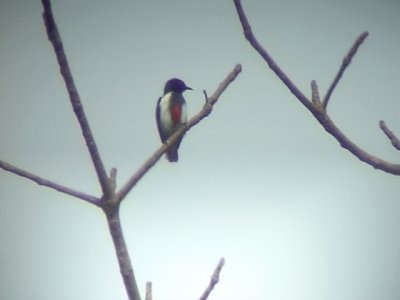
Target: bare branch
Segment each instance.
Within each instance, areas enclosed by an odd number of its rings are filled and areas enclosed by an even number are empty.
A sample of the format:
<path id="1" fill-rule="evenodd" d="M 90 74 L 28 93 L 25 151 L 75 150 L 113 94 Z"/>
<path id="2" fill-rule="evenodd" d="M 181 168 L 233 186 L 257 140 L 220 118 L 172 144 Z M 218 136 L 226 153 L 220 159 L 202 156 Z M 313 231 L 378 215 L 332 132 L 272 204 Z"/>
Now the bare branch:
<path id="1" fill-rule="evenodd" d="M 362 161 L 370 165 L 376 169 L 379 169 L 388 173 L 395 175 L 400 175 L 400 164 L 393 164 L 379 158 L 368 153 L 364 150 L 351 141 L 333 122 L 327 114 L 323 114 L 317 118 L 317 119 L 327 132 L 331 134 L 340 144 L 341 146 L 349 151 Z"/>
<path id="2" fill-rule="evenodd" d="M 0 161 L 0 168 L 22 177 L 29 179 L 37 183 L 37 184 L 45 186 L 55 190 L 83 200 L 96 206 L 100 206 L 100 200 L 94 196 L 83 193 L 64 186 L 43 178 L 27 171 L 23 170 L 8 163 Z"/>
<path id="3" fill-rule="evenodd" d="M 105 213 L 106 213 L 109 230 L 113 240 L 116 253 L 121 273 L 129 299 L 130 300 L 140 300 L 140 296 L 138 288 L 131 263 L 129 255 L 123 235 L 119 214 L 119 204 L 114 205 L 110 202 L 111 206 L 107 207 L 103 207 Z"/>
<path id="4" fill-rule="evenodd" d="M 382 130 L 386 135 L 389 139 L 394 147 L 398 150 L 400 150 L 400 141 L 392 131 L 388 128 L 383 120 L 381 120 L 379 124 L 380 124 L 380 127 Z"/>
<path id="5" fill-rule="evenodd" d="M 396 175 L 400 175 L 400 164 L 393 164 L 372 155 L 363 150 L 349 139 L 334 123 L 328 115 L 324 107 L 313 102 L 306 98 L 289 79 L 276 64 L 269 55 L 257 41 L 253 34 L 246 16 L 243 10 L 240 0 L 234 0 L 234 3 L 243 28 L 244 34 L 246 38 L 257 52 L 261 55 L 269 66 L 303 105 L 309 110 L 323 127 L 330 134 L 339 142 L 341 146 L 349 151 L 359 159 L 377 169 Z M 359 47 L 368 35 L 365 31 L 356 41 L 345 58 L 342 66 L 343 70 L 342 73 L 349 63 Z M 333 90 L 341 76 L 340 73 L 331 88 Z M 316 85 L 312 87 L 315 101 L 316 98 Z M 325 106 L 327 103 L 329 97 L 325 97 Z"/>
<path id="6" fill-rule="evenodd" d="M 269 53 L 265 50 L 257 40 L 252 31 L 250 24 L 244 11 L 240 0 L 233 0 L 244 32 L 245 37 L 256 51 L 262 56 L 272 70 L 281 80 L 288 88 L 301 102 L 304 105 L 311 111 L 314 111 L 314 108 L 312 104 L 309 100 L 297 87 L 288 77 L 272 58 Z"/>
<path id="7" fill-rule="evenodd" d="M 81 128 L 83 136 L 85 140 L 101 186 L 104 195 L 110 193 L 109 181 L 92 133 L 88 122 L 77 90 L 69 66 L 60 36 L 53 15 L 51 7 L 50 0 L 42 0 L 43 8 L 44 8 L 43 17 L 48 37 L 54 49 L 60 69 L 60 72 L 64 80 L 74 112 L 77 118 Z"/>
<path id="8" fill-rule="evenodd" d="M 225 263 L 225 259 L 223 258 L 221 258 L 212 276 L 211 277 L 210 282 L 208 286 L 199 299 L 200 300 L 204 300 L 208 299 L 209 296 L 212 291 L 217 283 L 219 282 L 219 278 L 221 270 Z"/>
<path id="9" fill-rule="evenodd" d="M 327 93 L 324 98 L 323 103 L 323 108 L 326 109 L 332 93 L 342 76 L 344 72 L 351 62 L 352 59 L 357 52 L 358 49 L 367 37 L 370 34 L 367 32 L 363 32 L 356 40 L 345 57 L 344 58 L 342 62 L 342 64 L 337 74 L 327 92 Z"/>
<path id="10" fill-rule="evenodd" d="M 53 46 L 57 59 L 70 99 L 73 109 L 81 128 L 82 134 L 84 138 L 99 180 L 103 194 L 102 200 L 98 203 L 106 214 L 110 233 L 113 240 L 120 269 L 128 296 L 130 300 L 140 300 L 140 296 L 123 235 L 119 215 L 119 202 L 115 200 L 116 196 L 114 191 L 115 187 L 116 173 L 116 169 L 111 170 L 109 179 L 105 169 L 88 122 L 77 90 L 70 70 L 61 39 L 51 9 L 50 0 L 41 0 L 44 8 L 43 17 L 49 39 Z"/>
<path id="11" fill-rule="evenodd" d="M 219 86 L 212 96 L 207 98 L 208 100 L 204 105 L 200 112 L 191 118 L 187 123 L 188 124 L 183 125 L 148 159 L 146 161 L 139 169 L 125 184 L 118 192 L 118 198 L 121 202 L 129 192 L 136 184 L 147 172 L 150 168 L 154 166 L 155 164 L 165 152 L 177 139 L 185 134 L 189 130 L 212 112 L 213 106 L 218 100 L 221 95 L 229 85 L 238 75 L 241 71 L 241 65 L 236 65 L 234 69 L 228 75 L 223 82 L 221 82 Z"/>
<path id="12" fill-rule="evenodd" d="M 146 285 L 146 296 L 145 300 L 152 300 L 152 284 L 151 282 L 147 282 Z"/>

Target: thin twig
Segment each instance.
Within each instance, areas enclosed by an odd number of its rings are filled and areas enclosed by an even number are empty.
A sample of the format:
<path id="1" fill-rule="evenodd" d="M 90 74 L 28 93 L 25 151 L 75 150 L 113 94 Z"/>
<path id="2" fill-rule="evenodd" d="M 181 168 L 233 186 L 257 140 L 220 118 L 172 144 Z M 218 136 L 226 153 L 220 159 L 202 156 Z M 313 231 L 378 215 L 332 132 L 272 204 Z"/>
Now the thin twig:
<path id="1" fill-rule="evenodd" d="M 56 183 L 29 172 L 21 169 L 10 164 L 2 161 L 0 161 L 0 168 L 22 177 L 26 178 L 35 182 L 40 185 L 42 185 L 58 191 L 80 199 L 92 204 L 96 206 L 100 206 L 100 200 L 94 196 L 83 193 L 67 187 Z"/>
<path id="2" fill-rule="evenodd" d="M 315 80 L 312 80 L 311 83 L 311 87 L 312 95 L 311 100 L 312 98 L 312 103 L 317 106 L 321 104 L 319 92 L 317 84 Z"/>
<path id="3" fill-rule="evenodd" d="M 246 16 L 242 8 L 241 1 L 239 0 L 234 0 L 238 15 L 240 19 L 246 39 L 250 42 L 253 47 L 264 59 L 269 66 L 303 105 L 310 111 L 327 132 L 333 136 L 340 144 L 341 146 L 349 151 L 359 159 L 373 167 L 394 175 L 400 175 L 400 165 L 391 163 L 370 154 L 365 151 L 350 140 L 334 123 L 327 113 L 325 109 L 320 109 L 313 103 L 306 98 L 283 73 L 264 49 L 257 41 L 252 32 Z M 368 34 L 367 32 L 363 32 L 357 40 L 349 52 L 346 62 L 348 64 L 361 44 Z M 332 89 L 333 92 L 334 85 Z"/>
<path id="4" fill-rule="evenodd" d="M 116 186 L 116 180 L 117 170 L 116 168 L 112 168 L 110 171 L 110 175 L 109 179 L 110 185 L 110 190 L 113 194 L 115 192 Z"/>
<path id="5" fill-rule="evenodd" d="M 205 97 L 205 102 L 207 103 L 208 102 L 208 98 L 207 91 L 205 90 L 203 90 L 203 93 Z"/>
<path id="6" fill-rule="evenodd" d="M 345 57 L 343 59 L 342 63 L 338 72 L 332 83 L 329 88 L 324 98 L 323 103 L 323 108 L 326 109 L 332 93 L 336 86 L 340 80 L 344 72 L 351 62 L 358 49 L 367 37 L 370 34 L 366 31 L 361 34 L 356 40 Z"/>
<path id="7" fill-rule="evenodd" d="M 81 128 L 82 132 L 84 138 L 93 163 L 104 195 L 111 193 L 110 192 L 109 182 L 107 175 L 92 133 L 81 102 L 80 97 L 76 88 L 69 66 L 61 39 L 53 15 L 51 7 L 50 0 L 42 0 L 43 8 L 44 8 L 43 17 L 48 37 L 54 49 L 63 79 L 67 88 L 72 106 Z"/>
<path id="8" fill-rule="evenodd" d="M 310 101 L 288 77 L 283 71 L 276 63 L 268 52 L 263 48 L 254 35 L 250 24 L 244 11 L 240 0 L 234 0 L 234 2 L 243 30 L 245 37 L 256 51 L 262 56 L 272 70 L 281 80 L 288 88 L 309 110 L 313 111 L 314 107 Z"/>
<path id="9" fill-rule="evenodd" d="M 152 300 L 152 284 L 151 282 L 147 282 L 146 285 L 146 296 L 145 300 Z"/>
<path id="10" fill-rule="evenodd" d="M 219 278 L 221 270 L 225 263 L 225 259 L 223 258 L 221 258 L 211 277 L 210 282 L 206 289 L 203 293 L 199 299 L 200 300 L 204 300 L 208 299 L 209 296 L 212 291 L 217 283 L 219 282 Z"/>
<path id="11" fill-rule="evenodd" d="M 208 100 L 204 105 L 200 112 L 191 118 L 186 124 L 181 126 L 160 148 L 155 151 L 153 155 L 146 160 L 146 161 L 135 174 L 133 174 L 129 180 L 122 186 L 118 193 L 118 198 L 121 202 L 129 192 L 136 184 L 159 159 L 165 152 L 168 148 L 172 144 L 194 126 L 211 113 L 213 106 L 218 100 L 221 95 L 229 85 L 238 75 L 241 71 L 241 65 L 236 65 L 234 69 L 230 72 L 223 82 L 221 82 L 219 86 L 212 96 L 207 98 Z"/>
<path id="12" fill-rule="evenodd" d="M 398 150 L 400 150 L 400 141 L 397 137 L 387 126 L 383 120 L 381 120 L 379 124 L 380 124 L 380 127 L 385 134 L 389 139 L 394 147 Z"/>

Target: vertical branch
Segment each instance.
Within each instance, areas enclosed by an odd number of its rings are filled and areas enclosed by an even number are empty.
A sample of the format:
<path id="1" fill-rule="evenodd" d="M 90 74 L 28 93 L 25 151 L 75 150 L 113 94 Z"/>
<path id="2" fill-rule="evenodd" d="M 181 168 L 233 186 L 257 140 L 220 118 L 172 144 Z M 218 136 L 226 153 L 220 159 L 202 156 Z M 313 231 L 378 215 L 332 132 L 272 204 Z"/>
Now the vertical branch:
<path id="1" fill-rule="evenodd" d="M 43 17 L 48 37 L 54 49 L 60 69 L 61 74 L 64 80 L 74 112 L 80 125 L 82 132 L 84 138 L 93 163 L 100 183 L 102 188 L 103 194 L 109 194 L 109 184 L 107 175 L 88 122 L 77 90 L 69 66 L 60 36 L 53 15 L 51 7 L 50 0 L 41 0 L 44 8 Z"/>
<path id="2" fill-rule="evenodd" d="M 120 221 L 119 212 L 119 207 L 117 203 L 117 206 L 113 206 L 104 208 L 104 212 L 106 213 L 109 230 L 112 237 L 120 269 L 120 272 L 123 278 L 124 283 L 129 299 L 130 300 L 140 300 L 140 296 L 137 284 L 131 264 L 129 255 L 124 238 Z"/>

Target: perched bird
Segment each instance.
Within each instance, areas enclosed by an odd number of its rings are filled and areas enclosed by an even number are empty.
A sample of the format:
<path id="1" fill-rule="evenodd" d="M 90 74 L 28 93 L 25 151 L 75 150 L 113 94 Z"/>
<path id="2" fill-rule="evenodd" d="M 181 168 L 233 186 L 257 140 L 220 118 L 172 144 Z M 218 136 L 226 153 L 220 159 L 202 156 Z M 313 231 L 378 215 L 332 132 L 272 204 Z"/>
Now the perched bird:
<path id="1" fill-rule="evenodd" d="M 166 82 L 163 96 L 158 99 L 156 111 L 156 121 L 161 140 L 164 143 L 182 124 L 186 123 L 187 119 L 186 103 L 182 93 L 187 90 L 193 90 L 189 87 L 181 80 L 176 78 L 172 78 Z M 166 153 L 166 157 L 169 162 L 178 162 L 178 150 L 182 137 L 170 147 Z"/>

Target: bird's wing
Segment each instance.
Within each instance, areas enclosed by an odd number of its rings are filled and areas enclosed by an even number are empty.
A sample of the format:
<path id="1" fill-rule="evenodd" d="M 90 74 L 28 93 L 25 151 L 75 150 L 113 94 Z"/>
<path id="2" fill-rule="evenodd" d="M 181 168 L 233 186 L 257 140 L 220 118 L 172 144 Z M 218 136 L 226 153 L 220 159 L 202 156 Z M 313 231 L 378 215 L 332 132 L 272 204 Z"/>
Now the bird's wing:
<path id="1" fill-rule="evenodd" d="M 160 113 L 161 115 L 161 109 L 160 104 L 162 97 L 160 97 L 157 102 L 156 111 L 156 120 L 157 126 L 161 140 L 164 143 L 167 139 L 168 138 L 163 130 L 162 126 L 161 125 L 161 121 L 160 123 L 161 118 Z"/>

